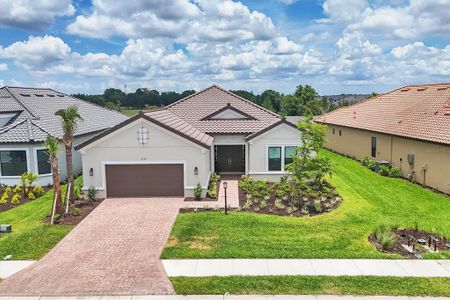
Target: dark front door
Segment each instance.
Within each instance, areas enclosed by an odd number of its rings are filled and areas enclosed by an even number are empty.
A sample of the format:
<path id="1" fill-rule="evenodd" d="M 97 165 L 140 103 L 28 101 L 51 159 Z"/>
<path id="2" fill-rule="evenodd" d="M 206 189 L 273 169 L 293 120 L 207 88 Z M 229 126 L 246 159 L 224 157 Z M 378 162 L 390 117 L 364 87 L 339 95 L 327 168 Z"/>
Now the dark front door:
<path id="1" fill-rule="evenodd" d="M 215 145 L 215 171 L 218 173 L 245 173 L 245 145 Z"/>

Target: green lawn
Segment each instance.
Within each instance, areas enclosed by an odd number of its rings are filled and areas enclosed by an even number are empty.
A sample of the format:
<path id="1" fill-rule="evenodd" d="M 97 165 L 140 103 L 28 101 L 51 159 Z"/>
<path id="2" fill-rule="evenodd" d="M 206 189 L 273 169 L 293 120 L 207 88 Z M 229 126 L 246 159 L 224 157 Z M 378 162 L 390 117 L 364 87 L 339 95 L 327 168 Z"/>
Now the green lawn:
<path id="1" fill-rule="evenodd" d="M 138 109 L 125 109 L 121 110 L 122 113 L 130 117 L 131 117 L 139 113 L 140 110 Z"/>
<path id="2" fill-rule="evenodd" d="M 270 294 L 274 295 L 287 294 L 321 294 L 344 295 L 388 295 L 395 296 L 399 295 L 412 296 L 450 296 L 450 278 L 423 278 L 405 277 L 401 278 L 395 277 L 381 277 L 359 276 L 355 277 L 347 276 L 330 277 L 326 276 L 266 276 L 256 277 L 250 276 L 246 277 L 232 276 L 230 277 L 174 277 L 170 278 L 177 294 L 193 294 L 197 295 L 202 294 L 224 294 L 228 292 L 232 294 Z"/>
<path id="3" fill-rule="evenodd" d="M 414 228 L 417 224 L 419 229 L 450 236 L 450 198 L 444 196 L 410 183 L 406 180 L 383 177 L 361 166 L 358 162 L 328 151 L 324 151 L 320 154 L 329 157 L 334 163 L 335 174 L 330 180 L 344 200 L 339 208 L 331 212 L 320 216 L 300 218 L 272 216 L 241 212 L 233 212 L 227 216 L 219 212 L 189 213 L 179 214 L 166 247 L 162 255 L 163 258 L 398 258 L 399 256 L 380 253 L 367 241 L 368 235 L 380 224 Z M 434 258 L 450 257 L 450 251 L 434 256 Z M 434 255 L 427 255 L 428 259 Z"/>
<path id="4" fill-rule="evenodd" d="M 55 225 L 51 226 L 43 221 L 43 218 L 50 214 L 52 205 L 53 193 L 52 189 L 43 196 L 31 202 L 0 213 L 0 224 L 12 224 L 13 233 L 0 235 L 0 259 L 2 259 L 7 255 L 11 254 L 13 259 L 18 259 L 22 260 L 31 259 L 39 259 L 57 244 L 74 226 L 69 226 Z M 81 180 L 80 176 L 75 180 Z"/>

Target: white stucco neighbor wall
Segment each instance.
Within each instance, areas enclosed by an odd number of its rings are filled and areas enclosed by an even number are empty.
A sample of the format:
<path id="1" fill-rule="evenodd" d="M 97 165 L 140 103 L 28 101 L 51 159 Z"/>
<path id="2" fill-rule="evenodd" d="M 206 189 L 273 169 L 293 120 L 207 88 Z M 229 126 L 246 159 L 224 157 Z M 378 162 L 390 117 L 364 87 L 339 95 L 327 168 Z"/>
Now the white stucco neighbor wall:
<path id="1" fill-rule="evenodd" d="M 301 143 L 299 131 L 297 129 L 285 124 L 280 124 L 280 125 L 256 137 L 248 142 L 248 155 L 249 159 L 248 166 L 248 174 L 257 179 L 266 179 L 270 181 L 278 181 L 282 175 L 287 174 L 284 170 L 280 171 L 268 171 L 268 146 L 299 146 Z"/>
<path id="2" fill-rule="evenodd" d="M 99 191 L 98 197 L 106 197 L 107 195 L 105 184 L 105 164 L 116 162 L 121 163 L 166 163 L 175 162 L 184 164 L 185 196 L 193 196 L 193 189 L 199 183 L 202 185 L 205 195 L 210 175 L 210 150 L 205 148 L 190 141 L 153 123 L 143 119 L 139 119 L 134 122 L 125 126 L 94 142 L 81 149 L 83 165 L 84 190 L 91 186 L 95 186 Z M 149 130 L 149 136 L 148 143 L 143 145 L 138 142 L 137 135 L 137 131 L 142 125 Z M 194 174 L 194 167 L 198 167 L 198 175 Z M 88 175 L 91 167 L 93 170 L 93 176 Z"/>
<path id="3" fill-rule="evenodd" d="M 36 151 L 44 148 L 42 143 L 34 143 L 32 144 L 0 144 L 0 150 L 25 150 L 27 153 L 27 167 L 29 172 L 39 173 L 38 172 Z M 65 180 L 67 175 L 65 152 L 64 143 L 60 143 L 59 168 L 61 180 Z M 82 164 L 80 152 L 73 149 L 73 162 L 74 174 L 77 175 L 81 173 L 82 169 Z M 20 184 L 20 176 L 0 176 L 0 182 L 11 186 Z M 51 174 L 41 174 L 39 178 L 36 182 L 36 184 L 44 186 L 52 184 L 52 178 Z M 93 133 L 74 138 L 74 146 L 90 138 L 95 134 Z"/>

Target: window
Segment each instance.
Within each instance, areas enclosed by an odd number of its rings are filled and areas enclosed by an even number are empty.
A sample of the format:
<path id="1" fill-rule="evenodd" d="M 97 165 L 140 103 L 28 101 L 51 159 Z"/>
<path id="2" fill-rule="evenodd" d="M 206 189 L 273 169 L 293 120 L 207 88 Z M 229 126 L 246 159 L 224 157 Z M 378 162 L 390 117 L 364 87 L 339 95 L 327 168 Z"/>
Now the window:
<path id="1" fill-rule="evenodd" d="M 339 136 L 342 136 L 342 132 L 343 131 L 339 130 Z"/>
<path id="2" fill-rule="evenodd" d="M 377 149 L 376 143 L 377 145 L 377 139 L 376 137 L 372 137 L 371 142 L 371 155 L 372 157 L 376 157 L 376 151 L 377 153 L 376 147 Z"/>
<path id="3" fill-rule="evenodd" d="M 268 150 L 268 170 L 271 171 L 281 171 L 282 169 L 281 160 L 281 156 L 282 148 L 280 147 L 269 147 Z"/>
<path id="4" fill-rule="evenodd" d="M 45 149 L 40 149 L 36 151 L 37 161 L 38 170 L 38 174 L 50 174 L 51 172 L 51 167 L 49 161 L 49 156 Z"/>
<path id="5" fill-rule="evenodd" d="M 2 176 L 21 176 L 25 172 L 27 172 L 27 154 L 25 150 L 0 150 L 0 167 Z"/>
<path id="6" fill-rule="evenodd" d="M 333 127 L 332 132 L 334 136 L 335 133 L 335 129 Z"/>
<path id="7" fill-rule="evenodd" d="M 285 149 L 284 161 L 285 165 L 293 162 L 293 156 L 297 155 L 296 154 L 296 147 L 294 146 L 286 146 Z"/>

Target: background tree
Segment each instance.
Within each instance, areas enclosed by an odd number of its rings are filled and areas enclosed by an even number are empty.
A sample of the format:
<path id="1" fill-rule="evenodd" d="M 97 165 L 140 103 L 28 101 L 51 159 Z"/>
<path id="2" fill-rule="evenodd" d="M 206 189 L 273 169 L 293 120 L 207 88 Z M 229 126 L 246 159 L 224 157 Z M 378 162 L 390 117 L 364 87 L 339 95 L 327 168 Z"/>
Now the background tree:
<path id="1" fill-rule="evenodd" d="M 82 120 L 81 116 L 78 111 L 78 106 L 70 106 L 65 109 L 61 109 L 56 112 L 55 115 L 60 117 L 62 122 L 63 134 L 62 140 L 65 146 L 66 165 L 67 171 L 67 185 L 66 208 L 66 214 L 68 211 L 68 204 L 74 202 L 74 193 L 73 184 L 74 180 L 73 169 L 73 161 L 72 152 L 74 137 L 74 135 L 77 129 L 77 124 L 78 120 Z"/>
<path id="2" fill-rule="evenodd" d="M 58 162 L 60 141 L 52 136 L 48 136 L 43 144 L 49 157 L 49 162 L 51 167 L 52 173 L 52 179 L 53 183 L 54 195 L 52 207 L 50 224 L 54 224 L 55 214 L 59 214 L 60 216 L 64 215 L 64 207 L 62 201 L 61 193 L 60 180 L 58 166 Z"/>

